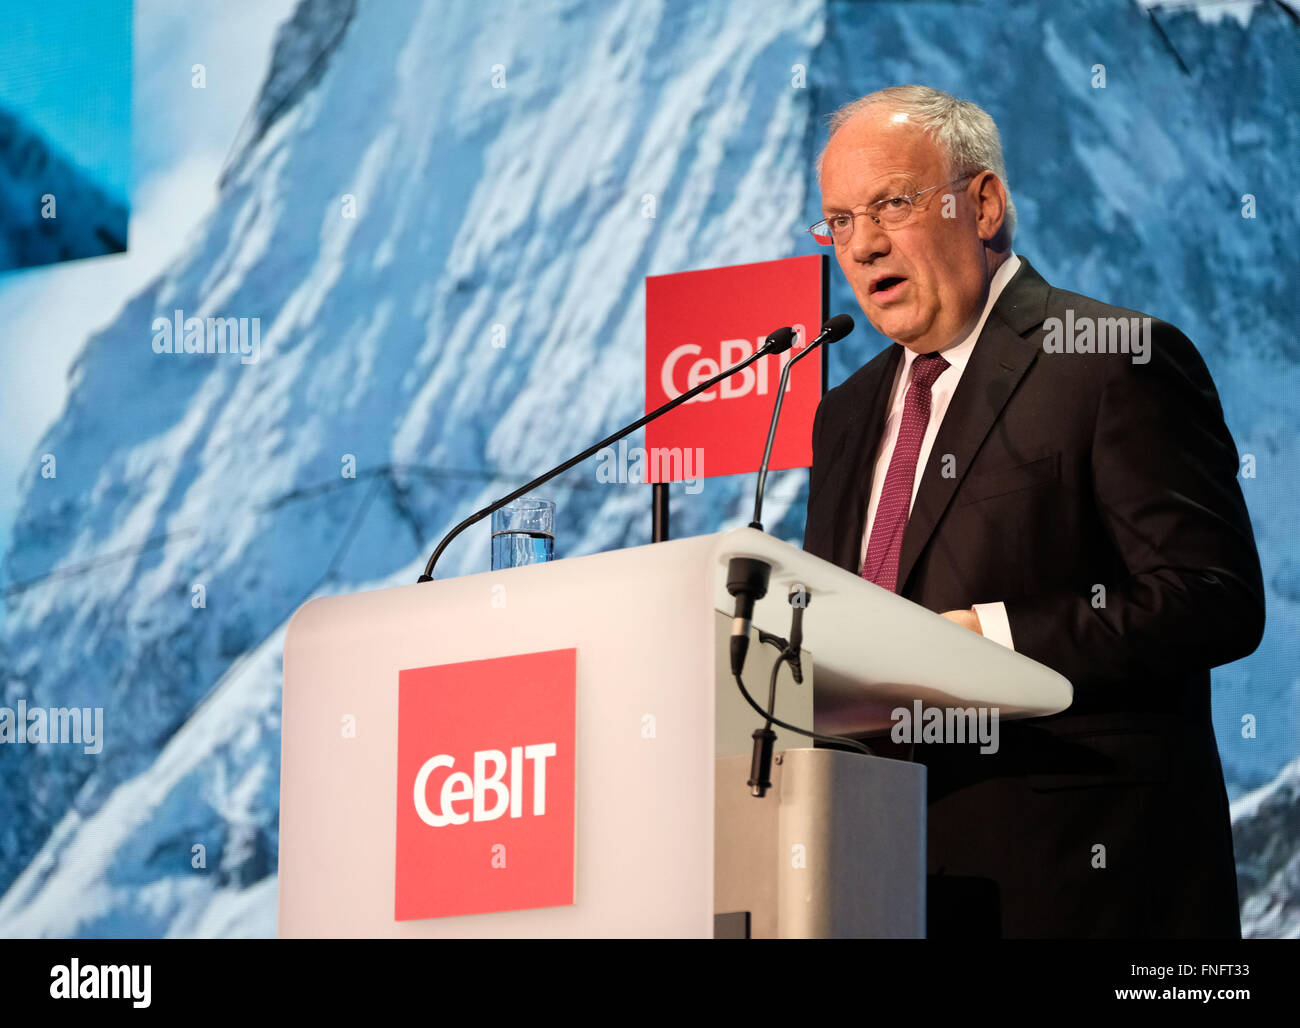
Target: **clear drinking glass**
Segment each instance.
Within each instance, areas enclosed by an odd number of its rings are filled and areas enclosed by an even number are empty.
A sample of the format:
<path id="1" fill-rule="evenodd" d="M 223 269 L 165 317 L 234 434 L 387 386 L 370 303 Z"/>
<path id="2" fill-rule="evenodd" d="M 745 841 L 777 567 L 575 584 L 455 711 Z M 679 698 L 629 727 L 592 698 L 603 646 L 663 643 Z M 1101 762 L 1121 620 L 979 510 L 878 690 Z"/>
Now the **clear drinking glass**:
<path id="1" fill-rule="evenodd" d="M 492 514 L 492 571 L 551 561 L 554 555 L 554 523 L 555 501 L 524 496 Z"/>

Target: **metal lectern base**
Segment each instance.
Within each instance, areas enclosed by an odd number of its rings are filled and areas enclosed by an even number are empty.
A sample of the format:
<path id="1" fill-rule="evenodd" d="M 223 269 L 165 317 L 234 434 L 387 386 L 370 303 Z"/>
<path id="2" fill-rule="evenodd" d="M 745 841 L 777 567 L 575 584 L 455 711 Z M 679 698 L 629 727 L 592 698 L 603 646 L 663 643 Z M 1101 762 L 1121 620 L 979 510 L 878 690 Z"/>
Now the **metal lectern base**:
<path id="1" fill-rule="evenodd" d="M 719 757 L 715 764 L 715 936 L 733 938 L 922 938 L 925 924 L 925 769 L 923 765 L 832 749 L 799 748 L 782 751 L 773 761 L 772 787 L 762 799 L 753 797 L 746 783 L 750 773 L 750 756 Z"/>

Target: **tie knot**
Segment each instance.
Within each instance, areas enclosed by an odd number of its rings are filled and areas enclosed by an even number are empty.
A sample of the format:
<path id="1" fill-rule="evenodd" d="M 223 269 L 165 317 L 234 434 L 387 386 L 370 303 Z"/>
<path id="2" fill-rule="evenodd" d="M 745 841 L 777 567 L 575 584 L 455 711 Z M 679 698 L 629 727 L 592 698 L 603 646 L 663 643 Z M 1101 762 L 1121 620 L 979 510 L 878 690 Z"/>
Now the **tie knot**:
<path id="1" fill-rule="evenodd" d="M 911 381 L 925 390 L 929 390 L 937 379 L 950 365 L 939 353 L 931 353 L 917 356 L 914 361 L 911 373 Z"/>

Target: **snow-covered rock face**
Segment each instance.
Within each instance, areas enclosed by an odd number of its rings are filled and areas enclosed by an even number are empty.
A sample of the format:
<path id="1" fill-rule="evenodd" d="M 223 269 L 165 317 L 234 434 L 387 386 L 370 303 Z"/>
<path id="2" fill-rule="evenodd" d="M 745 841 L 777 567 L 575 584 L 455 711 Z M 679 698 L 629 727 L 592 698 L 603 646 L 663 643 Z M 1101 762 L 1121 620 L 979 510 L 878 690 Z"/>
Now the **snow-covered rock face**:
<path id="1" fill-rule="evenodd" d="M 1243 797 L 1232 808 L 1234 843 L 1244 936 L 1256 938 L 1300 938 L 1300 823 L 1300 759 L 1291 764 L 1270 784 Z"/>
<path id="2" fill-rule="evenodd" d="M 3 703 L 105 708 L 105 745 L 97 756 L 73 748 L 0 745 L 0 935 L 267 934 L 273 931 L 279 752 L 279 653 L 287 617 L 311 595 L 413 580 L 437 536 L 467 513 L 637 415 L 641 403 L 645 275 L 809 253 L 802 231 L 819 207 L 811 168 L 829 110 L 882 84 L 922 81 L 981 99 L 1001 123 L 1020 220 L 1018 246 L 1052 282 L 1174 320 L 1200 345 L 1217 377 L 1238 442 L 1270 469 L 1245 484 L 1267 569 L 1292 552 L 1282 513 L 1296 486 L 1284 389 L 1299 354 L 1286 325 L 1298 214 L 1289 206 L 1296 129 L 1283 115 L 1298 84 L 1268 58 L 1295 45 L 1295 26 L 1278 12 L 1208 27 L 1191 16 L 1161 18 L 1168 44 L 1140 10 L 1101 0 L 1034 11 L 843 3 L 444 3 L 437 0 L 306 0 L 278 38 L 267 84 L 231 156 L 217 209 L 171 268 L 88 342 L 73 371 L 68 409 L 39 447 L 57 458 L 57 477 L 30 476 L 6 564 L 8 619 L 1 637 Z M 649 541 L 648 491 L 596 482 L 594 463 L 554 482 L 560 557 Z M 1273 631 L 1256 659 L 1219 676 L 1222 727 L 1293 697 L 1294 639 Z M 154 353 L 154 320 L 183 315 L 258 319 L 259 358 Z M 740 475 L 673 498 L 674 535 L 744 524 L 752 477 Z M 1257 786 L 1294 755 L 1294 740 L 1238 742 L 1221 732 L 1229 778 Z M 806 474 L 774 474 L 765 511 L 777 535 L 800 539 Z M 461 536 L 439 566 L 444 576 L 487 567 L 486 528 Z M 862 329 L 833 352 L 831 382 L 838 382 L 884 344 Z M 1272 594 L 1275 624 L 1295 616 L 1295 594 Z M 837 273 L 831 309 L 857 312 Z M 1240 217 L 1243 193 L 1258 196 L 1259 218 Z M 137 97 L 137 118 L 167 97 Z M 1107 65 L 1106 89 L 1092 88 L 1096 63 Z"/>

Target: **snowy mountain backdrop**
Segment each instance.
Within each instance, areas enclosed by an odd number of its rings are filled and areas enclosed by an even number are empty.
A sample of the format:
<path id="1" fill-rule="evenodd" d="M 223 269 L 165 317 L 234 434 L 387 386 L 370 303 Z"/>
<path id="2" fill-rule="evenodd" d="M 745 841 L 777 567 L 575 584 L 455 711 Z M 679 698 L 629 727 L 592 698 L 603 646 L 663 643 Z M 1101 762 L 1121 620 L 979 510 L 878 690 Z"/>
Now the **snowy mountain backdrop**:
<path id="1" fill-rule="evenodd" d="M 127 246 L 128 211 L 124 205 L 18 115 L 0 107 L 0 255 L 0 271 L 123 251 Z"/>
<path id="2" fill-rule="evenodd" d="M 641 399 L 645 276 L 813 252 L 801 230 L 819 215 L 812 162 L 835 106 L 883 85 L 921 81 L 980 101 L 1000 123 L 1020 222 L 1016 246 L 1053 283 L 1173 321 L 1197 343 L 1215 375 L 1239 449 L 1254 456 L 1254 477 L 1242 477 L 1268 582 L 1269 630 L 1257 654 L 1215 673 L 1215 721 L 1235 811 L 1246 932 L 1300 936 L 1298 739 L 1300 574 L 1295 515 L 1300 337 L 1296 334 L 1299 24 L 1284 4 L 1241 5 L 1232 17 L 1114 0 L 1027 4 L 798 2 L 302 0 L 277 34 L 268 68 L 209 67 L 208 74 L 262 75 L 264 84 L 233 144 L 212 209 L 160 272 L 84 342 L 70 372 L 66 405 L 27 463 L 3 568 L 0 705 L 103 707 L 106 738 L 98 755 L 74 746 L 0 745 L 0 935 L 274 935 L 281 649 L 287 619 L 309 597 L 413 581 L 435 539 L 467 513 L 636 416 Z M 559 557 L 648 542 L 650 497 L 644 486 L 599 484 L 593 462 L 557 481 Z M 259 357 L 156 354 L 153 321 L 183 315 L 258 319 Z M 675 536 L 743 525 L 752 477 L 709 480 L 697 497 L 673 490 Z M 802 535 L 806 472 L 785 472 L 769 483 L 769 525 L 796 543 Z M 485 528 L 460 538 L 439 567 L 447 575 L 487 568 Z M 837 383 L 885 344 L 863 326 L 830 357 Z M 137 124 L 174 101 L 155 78 L 135 97 Z M 858 312 L 837 271 L 831 310 Z"/>

